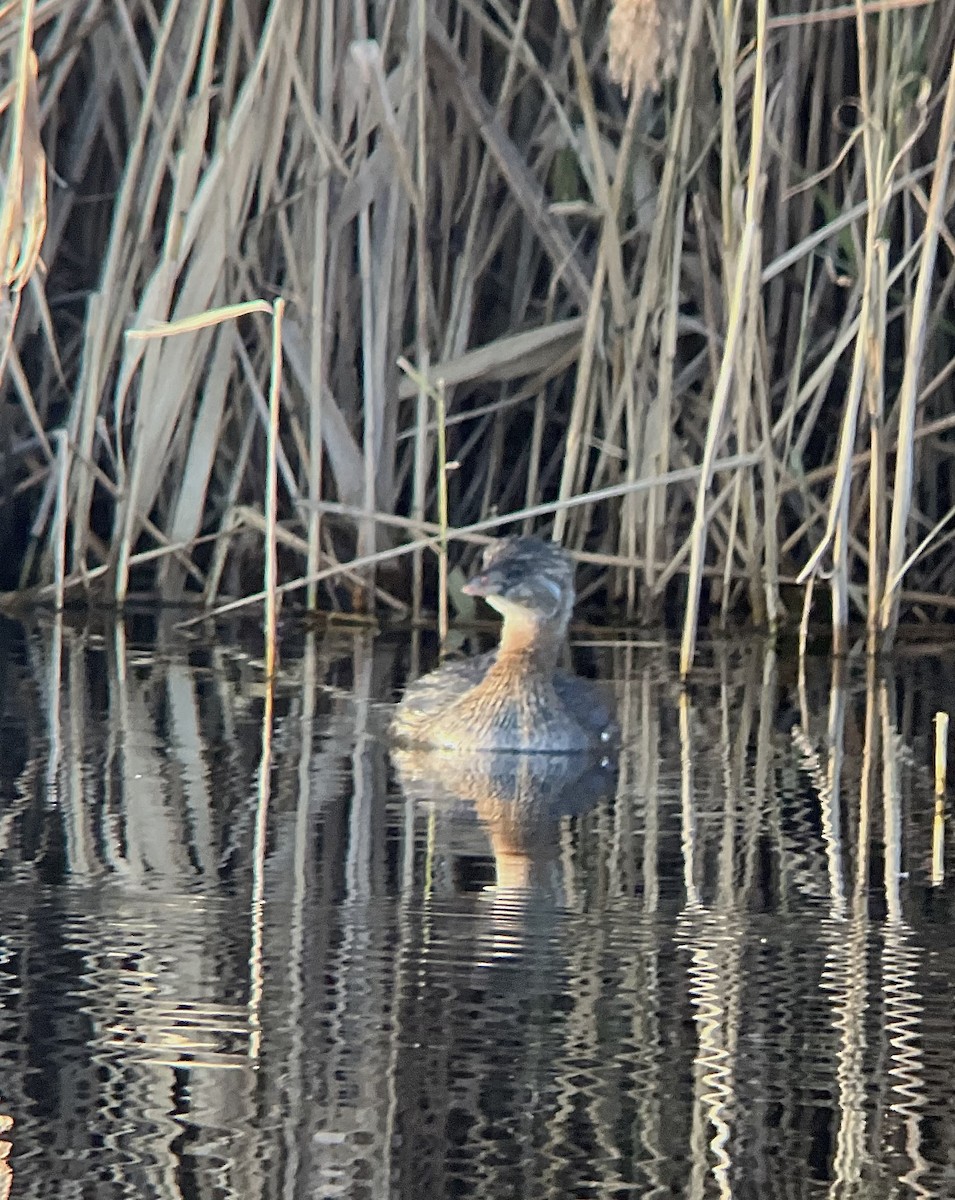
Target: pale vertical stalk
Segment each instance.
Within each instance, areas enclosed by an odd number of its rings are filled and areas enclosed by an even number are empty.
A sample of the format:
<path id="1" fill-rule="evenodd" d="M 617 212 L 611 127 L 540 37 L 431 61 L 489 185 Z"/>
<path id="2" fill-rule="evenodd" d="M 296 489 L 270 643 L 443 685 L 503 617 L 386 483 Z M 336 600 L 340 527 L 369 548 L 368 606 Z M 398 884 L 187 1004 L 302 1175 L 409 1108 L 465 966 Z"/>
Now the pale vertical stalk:
<path id="1" fill-rule="evenodd" d="M 749 269 L 756 224 L 747 222 L 740 245 L 723 357 L 711 407 L 697 492 L 694 520 L 690 538 L 691 543 L 686 614 L 681 645 L 680 670 L 684 677 L 690 672 L 694 656 L 707 532 L 707 493 L 712 479 L 722 423 L 729 397 L 736 349 L 741 333 L 747 273 Z"/>
<path id="2" fill-rule="evenodd" d="M 375 297 L 372 279 L 370 214 L 367 205 L 358 215 L 358 240 L 361 293 L 363 403 L 363 505 L 366 515 L 359 526 L 358 557 L 370 555 L 375 547 L 374 513 L 376 508 L 376 471 L 375 449 L 377 438 L 377 398 L 375 394 L 375 374 L 373 356 L 376 321 Z M 369 569 L 368 594 L 372 595 L 374 567 Z"/>
<path id="3" fill-rule="evenodd" d="M 721 599 L 721 625 L 725 628 L 732 591 L 732 575 L 737 539 L 740 543 L 740 558 L 744 561 L 752 615 L 757 624 L 762 621 L 763 594 L 758 549 L 761 541 L 757 517 L 753 472 L 736 473 L 733 482 L 732 512 L 729 543 L 725 552 L 723 592 Z M 745 306 L 746 316 L 737 352 L 734 416 L 734 428 L 737 447 L 742 450 L 748 446 L 751 434 L 753 398 L 753 375 L 758 336 L 760 283 L 757 271 L 751 270 L 747 277 L 748 296 Z M 758 228 L 754 237 L 752 259 L 758 263 L 761 259 L 763 241 Z"/>
<path id="4" fill-rule="evenodd" d="M 813 598 L 816 575 L 810 575 L 806 582 L 804 599 L 799 632 L 799 651 L 800 677 L 804 685 L 804 676 Z"/>
<path id="5" fill-rule="evenodd" d="M 533 506 L 537 498 L 545 418 L 546 392 L 543 390 L 536 396 L 532 429 L 527 478 L 525 492 L 525 507 Z M 523 523 L 523 532 L 526 536 L 532 532 L 533 526 L 532 520 L 526 519 Z"/>
<path id="6" fill-rule="evenodd" d="M 875 159 L 873 116 L 870 92 L 868 42 L 863 4 L 863 0 L 855 0 L 856 22 L 856 35 L 859 59 L 858 71 L 859 75 L 860 105 L 862 116 L 862 131 L 867 194 L 870 214 L 875 201 L 878 184 L 877 167 Z"/>
<path id="7" fill-rule="evenodd" d="M 436 396 L 437 418 L 437 475 L 439 542 L 438 548 L 439 582 L 438 609 L 439 637 L 443 651 L 448 633 L 448 598 L 447 591 L 448 569 L 447 553 L 448 531 L 448 490 L 447 486 L 448 470 L 446 447 L 446 412 L 444 379 L 437 381 Z"/>
<path id="8" fill-rule="evenodd" d="M 415 520 L 423 522 L 425 518 L 428 474 L 429 467 L 428 394 L 427 385 L 423 377 L 418 381 L 419 387 L 416 406 L 414 444 L 412 464 L 412 515 Z M 420 547 L 412 550 L 412 617 L 415 622 L 420 621 L 422 616 L 423 584 L 423 563 Z"/>
<path id="9" fill-rule="evenodd" d="M 751 268 L 748 279 L 749 290 L 748 317 L 741 355 L 742 362 L 737 393 L 741 393 L 740 420 L 737 432 L 737 449 L 744 450 L 743 429 L 758 440 L 758 447 L 761 452 L 763 485 L 764 521 L 760 520 L 756 487 L 756 474 L 748 471 L 742 482 L 742 504 L 745 523 L 747 558 L 747 585 L 754 619 L 759 623 L 772 623 L 774 611 L 767 606 L 766 578 L 769 568 L 768 544 L 772 541 L 775 528 L 775 505 L 771 504 L 773 492 L 771 446 L 767 445 L 768 422 L 762 419 L 759 396 L 763 390 L 760 357 L 761 311 L 759 273 Z M 758 229 L 754 245 L 753 258 L 756 263 L 762 261 L 762 233 Z"/>
<path id="10" fill-rule="evenodd" d="M 692 118 L 693 73 L 696 61 L 695 51 L 703 23 L 705 0 L 691 0 L 673 116 L 659 185 L 657 189 L 656 206 L 636 308 L 629 332 L 632 361 L 637 361 L 643 349 L 651 310 L 656 304 L 660 279 L 660 262 L 665 238 L 669 230 L 668 217 L 672 210 L 675 194 L 681 191 L 680 177 L 685 167 L 686 129 Z M 607 426 L 607 438 L 611 441 L 619 436 L 619 426 L 631 391 L 622 385 L 617 392 Z"/>
<path id="11" fill-rule="evenodd" d="M 848 621 L 848 522 L 851 493 L 853 456 L 865 371 L 867 344 L 866 332 L 869 324 L 873 278 L 875 223 L 874 218 L 868 222 L 859 326 L 854 348 L 852 372 L 845 397 L 836 473 L 832 488 L 832 497 L 826 530 L 822 539 L 797 578 L 801 583 L 816 571 L 823 556 L 831 544 L 835 561 L 831 578 L 833 614 L 833 645 L 835 654 L 845 653 L 845 638 Z"/>
<path id="12" fill-rule="evenodd" d="M 798 578 L 803 579 L 816 568 L 830 541 L 833 545 L 834 567 L 831 579 L 833 610 L 833 647 L 836 654 L 846 653 L 849 600 L 848 595 L 848 529 L 852 475 L 852 462 L 864 383 L 869 414 L 873 459 L 870 477 L 870 505 L 868 635 L 870 649 L 874 644 L 876 611 L 881 595 L 883 540 L 884 473 L 881 459 L 882 361 L 884 347 L 886 272 L 885 249 L 879 237 L 889 193 L 889 176 L 884 167 L 886 144 L 879 118 L 874 115 L 870 93 L 868 45 L 865 20 L 860 1 L 856 0 L 859 82 L 867 198 L 867 215 L 861 303 L 850 383 L 846 393 L 836 476 L 825 535 Z M 876 84 L 876 100 L 884 102 L 884 73 L 880 60 Z"/>
<path id="13" fill-rule="evenodd" d="M 265 664 L 266 676 L 271 679 L 275 671 L 277 632 L 277 455 L 278 450 L 282 363 L 281 332 L 285 301 L 280 298 L 273 303 L 271 369 L 269 397 L 269 415 L 265 491 L 265 509 L 266 529 L 264 573 L 265 611 Z"/>
<path id="14" fill-rule="evenodd" d="M 772 422 L 767 393 L 765 378 L 761 370 L 756 381 L 756 386 L 761 424 L 761 445 L 763 452 L 763 467 L 762 471 L 763 487 L 764 525 L 763 553 L 764 559 L 763 583 L 768 627 L 771 635 L 775 635 L 782 607 L 779 591 L 779 548 L 777 522 L 778 504 L 776 472 L 777 468 L 772 446 Z M 756 284 L 756 272 L 752 272 L 754 291 Z"/>
<path id="15" fill-rule="evenodd" d="M 646 437 L 646 414 L 638 414 L 636 390 L 634 384 L 636 362 L 630 344 L 624 344 L 622 348 L 623 366 L 623 389 L 625 397 L 626 427 L 626 477 L 628 481 L 637 479 L 639 475 L 641 442 Z M 632 493 L 625 498 L 621 508 L 622 531 L 626 556 L 632 564 L 637 555 L 638 540 L 637 529 L 639 510 L 636 495 Z M 636 592 L 636 569 L 631 565 L 626 570 L 626 616 L 629 621 L 634 615 Z"/>
<path id="16" fill-rule="evenodd" d="M 315 610 L 318 599 L 318 585 L 314 578 L 320 567 L 323 438 L 322 423 L 323 389 L 328 355 L 325 335 L 330 179 L 331 164 L 323 153 L 320 143 L 315 143 L 321 164 L 316 193 L 312 278 L 312 326 L 310 367 L 308 484 L 310 504 L 307 533 L 307 574 L 310 578 L 306 595 L 306 608 Z M 333 107 L 335 12 L 334 0 L 323 0 L 320 27 L 319 63 L 319 114 L 322 121 L 330 125 Z"/>
<path id="17" fill-rule="evenodd" d="M 680 670 L 684 678 L 691 670 L 695 649 L 707 529 L 707 494 L 712 478 L 722 423 L 728 401 L 737 350 L 742 327 L 744 306 L 749 294 L 748 281 L 761 205 L 761 164 L 765 109 L 766 0 L 757 0 L 757 24 L 751 130 L 751 146 L 747 185 L 745 221 L 736 262 L 736 270 L 730 304 L 725 346 L 708 424 L 692 531 L 686 617 L 681 645 Z"/>
<path id="18" fill-rule="evenodd" d="M 572 0 L 556 0 L 559 16 L 567 34 L 573 62 L 579 103 L 590 148 L 596 195 L 595 199 L 601 210 L 602 228 L 600 255 L 606 262 L 608 287 L 614 324 L 620 330 L 624 325 L 626 296 L 620 239 L 617 227 L 617 217 L 602 151 L 602 145 L 595 102 L 590 82 L 590 74 L 573 6 Z"/>
<path id="19" fill-rule="evenodd" d="M 876 228 L 883 186 L 881 176 L 884 139 L 881 135 L 876 143 L 870 92 L 868 40 L 862 0 L 856 0 L 856 33 L 859 58 L 859 82 L 868 211 L 866 242 L 865 280 L 856 349 L 866 351 L 857 355 L 854 364 L 853 387 L 857 365 L 861 376 L 870 375 L 874 356 L 881 356 L 873 338 L 876 307 L 872 302 L 872 288 L 877 281 Z M 877 606 L 880 545 L 876 554 L 875 538 L 879 525 L 879 513 L 882 503 L 875 491 L 879 466 L 874 452 L 870 471 L 870 512 L 869 585 L 867 625 L 871 642 L 873 617 Z M 834 582 L 833 644 L 835 653 L 845 653 L 846 627 L 848 621 L 848 597 L 840 596 L 840 609 L 837 621 L 835 579 Z M 877 436 L 872 404 L 873 381 L 870 377 L 866 393 L 870 422 L 870 441 Z M 846 554 L 847 531 L 843 528 L 837 540 L 837 552 L 844 561 Z M 847 574 L 847 563 L 837 558 L 836 577 Z M 848 497 L 845 498 L 844 523 L 848 509 Z M 877 100 L 885 99 L 879 94 Z"/>
<path id="20" fill-rule="evenodd" d="M 149 82 L 140 106 L 138 127 L 125 164 L 122 185 L 113 215 L 112 230 L 99 291 L 91 295 L 85 328 L 80 403 L 73 406 L 70 433 L 77 450 L 77 461 L 85 466 L 94 460 L 94 436 L 101 392 L 110 364 L 104 361 L 104 348 L 111 342 L 110 317 L 117 320 L 117 303 L 128 299 L 127 291 L 131 286 L 123 274 L 129 267 L 124 261 L 127 245 L 121 232 L 127 229 L 133 207 L 141 198 L 137 192 L 143 183 L 138 173 L 150 142 L 149 130 L 156 118 L 157 102 L 168 47 L 181 1 L 173 0 L 165 11 L 158 40 L 154 49 Z M 136 499 L 136 482 L 127 478 L 124 460 L 120 452 L 117 465 L 118 483 L 128 491 L 123 501 L 130 512 L 124 522 L 116 553 L 115 598 L 120 605 L 125 599 L 133 538 L 132 528 Z M 85 468 L 74 483 L 73 496 L 74 532 L 71 559 L 75 570 L 83 567 L 90 533 L 89 524 L 95 478 L 95 473 Z M 116 447 L 121 452 L 123 440 L 117 436 Z"/>
<path id="21" fill-rule="evenodd" d="M 66 548 L 68 513 L 67 499 L 70 459 L 70 448 L 68 435 L 65 429 L 59 429 L 52 434 L 51 440 L 55 442 L 57 450 L 56 459 L 57 484 L 53 522 L 54 532 L 54 572 L 55 606 L 58 613 L 64 608 Z"/>
<path id="22" fill-rule="evenodd" d="M 470 198 L 471 209 L 464 238 L 462 251 L 455 265 L 450 306 L 440 353 L 442 358 L 453 357 L 465 348 L 474 301 L 474 273 L 473 268 L 483 217 L 487 210 L 486 197 L 489 177 L 492 177 L 492 157 L 483 156 Z M 501 114 L 507 111 L 521 58 L 519 50 L 523 46 L 532 0 L 522 0 L 513 26 L 501 88 L 497 97 L 496 108 Z"/>
<path id="23" fill-rule="evenodd" d="M 832 652 L 835 657 L 845 657 L 848 651 L 848 622 L 849 616 L 848 565 L 848 542 L 849 536 L 847 525 L 849 490 L 848 485 L 843 494 L 840 509 L 843 515 L 836 527 L 833 539 L 833 563 L 831 577 L 832 619 Z"/>
<path id="24" fill-rule="evenodd" d="M 670 265 L 670 286 L 661 333 L 660 360 L 656 404 L 658 412 L 658 443 L 653 461 L 655 474 L 662 474 L 669 465 L 673 394 L 674 365 L 676 357 L 679 309 L 679 291 L 685 223 L 687 192 L 681 189 L 676 207 Z M 656 487 L 650 490 L 646 507 L 645 555 L 644 578 L 647 594 L 647 607 L 656 583 L 656 557 L 661 548 L 659 542 L 664 529 L 666 501 L 664 489 Z"/>
<path id="25" fill-rule="evenodd" d="M 907 345 L 903 377 L 898 402 L 899 428 L 887 569 L 887 584 L 880 610 L 880 630 L 887 645 L 893 641 L 897 625 L 909 515 L 912 495 L 918 384 L 927 334 L 933 276 L 940 228 L 944 215 L 955 135 L 955 53 L 953 53 L 939 133 L 938 150 L 926 219 L 926 226 L 911 314 L 911 330 Z"/>
<path id="26" fill-rule="evenodd" d="M 940 711 L 935 714 L 934 722 L 935 732 L 935 797 L 944 796 L 947 784 L 947 748 L 949 725 L 950 721 L 948 713 Z"/>
<path id="27" fill-rule="evenodd" d="M 428 382 L 430 367 L 430 349 L 427 329 L 428 319 L 428 290 L 429 280 L 427 246 L 427 142 L 427 98 L 426 42 L 427 0 L 418 0 L 416 8 L 416 49 L 417 63 L 416 116 L 417 120 L 415 237 L 416 241 L 416 347 L 418 378 L 418 389 L 416 407 L 416 435 L 414 459 L 412 514 L 416 520 L 423 521 L 425 517 L 428 471 L 428 446 L 427 423 L 429 403 Z M 422 553 L 420 549 L 413 552 L 412 611 L 413 620 L 419 621 L 421 617 L 423 583 L 422 570 Z M 440 589 L 439 616 L 442 610 L 446 621 L 446 590 L 442 579 Z M 439 559 L 446 573 L 446 552 Z M 439 494 L 447 481 L 439 478 L 438 482 Z M 444 439 L 443 420 L 438 436 Z"/>
<path id="28" fill-rule="evenodd" d="M 931 886 L 941 886 L 945 880 L 945 840 L 944 836 L 945 822 L 945 804 L 944 797 L 938 796 L 935 801 L 935 809 L 933 818 Z"/>
<path id="29" fill-rule="evenodd" d="M 737 16 L 739 8 L 732 0 L 722 0 L 721 121 L 721 164 L 720 184 L 722 244 L 725 261 L 731 261 L 735 242 L 732 195 L 739 167 L 736 154 L 736 98 Z"/>
<path id="30" fill-rule="evenodd" d="M 730 485 L 732 495 L 728 525 L 728 537 L 724 554 L 721 603 L 720 608 L 720 628 L 725 629 L 729 613 L 729 598 L 732 586 L 733 570 L 738 535 L 742 479 L 742 473 L 736 472 Z M 739 440 L 745 442 L 745 425 L 741 431 L 744 436 Z"/>
<path id="31" fill-rule="evenodd" d="M 867 645 L 870 654 L 875 653 L 878 635 L 879 609 L 885 577 L 886 478 L 884 414 L 884 360 L 888 283 L 888 241 L 881 237 L 875 245 L 875 268 L 868 340 L 868 364 L 866 376 L 866 395 L 870 426 L 869 511 L 869 549 L 867 615 Z"/>
<path id="32" fill-rule="evenodd" d="M 866 338 L 870 308 L 872 255 L 869 251 L 874 228 L 871 223 L 867 232 L 867 248 L 860 320 L 854 352 L 852 376 L 846 398 L 840 447 L 840 471 L 834 491 L 830 521 L 833 552 L 833 565 L 831 577 L 833 654 L 843 657 L 847 651 L 847 633 L 849 614 L 848 573 L 848 521 L 850 505 L 852 477 L 852 460 L 865 372 Z M 827 544 L 825 538 L 820 549 Z M 814 555 L 814 563 L 819 559 Z"/>
<path id="33" fill-rule="evenodd" d="M 19 311 L 22 291 L 30 281 L 38 261 L 47 223 L 46 188 L 46 162 L 40 136 L 41 122 L 37 92 L 38 59 L 32 48 L 34 0 L 21 0 L 19 37 L 15 54 L 11 55 L 10 71 L 13 76 L 12 99 L 8 85 L 7 95 L 12 101 L 8 118 L 10 133 L 5 185 L 0 202 L 0 382 L 4 378 Z M 16 6 L 14 2 L 7 6 L 8 12 Z"/>
<path id="34" fill-rule="evenodd" d="M 592 373 L 601 326 L 603 289 L 606 270 L 605 256 L 601 253 L 598 257 L 577 370 L 575 388 L 567 434 L 558 497 L 560 501 L 566 501 L 572 495 L 580 461 L 586 410 Z M 569 510 L 562 506 L 555 514 L 553 537 L 555 541 L 563 541 Z"/>
<path id="35" fill-rule="evenodd" d="M 313 304 L 312 337 L 310 368 L 308 492 L 310 502 L 307 532 L 307 562 L 306 573 L 310 578 L 306 594 L 306 607 L 310 610 L 317 608 L 318 586 L 314 579 L 320 568 L 321 518 L 323 446 L 322 422 L 323 384 L 325 365 L 325 287 L 329 190 L 328 173 L 323 171 L 317 190 L 316 205 L 316 232 L 314 250 L 312 285 Z"/>
<path id="36" fill-rule="evenodd" d="M 358 232 L 358 251 L 361 303 L 361 349 L 363 444 L 363 505 L 366 515 L 359 525 L 357 543 L 358 557 L 370 556 L 375 548 L 376 471 L 375 448 L 378 436 L 377 423 L 377 407 L 379 398 L 375 392 L 376 377 L 374 357 L 375 337 L 378 314 L 372 276 L 372 257 L 370 199 L 363 204 L 357 218 Z M 365 5 L 356 1 L 352 5 L 355 37 L 360 41 L 369 37 Z M 358 148 L 359 160 L 366 158 L 370 152 L 367 134 L 362 127 L 361 138 L 363 144 Z M 371 565 L 369 571 L 367 596 L 373 596 L 375 566 Z"/>
<path id="37" fill-rule="evenodd" d="M 745 562 L 751 557 L 746 532 L 740 535 L 740 511 L 743 504 L 743 473 L 736 472 L 729 487 L 732 495 L 727 523 L 727 539 L 723 557 L 723 572 L 720 603 L 720 628 L 725 629 L 727 624 L 738 541 L 742 543 L 738 556 Z M 748 444 L 750 390 L 748 384 L 751 353 L 754 346 L 754 323 L 747 317 L 744 321 L 735 354 L 735 375 L 736 381 L 732 419 L 737 446 L 741 448 Z M 735 232 L 724 226 L 723 266 L 726 273 L 733 269 L 736 245 Z M 752 256 L 758 259 L 760 254 L 760 239 L 757 231 L 754 237 Z M 726 154 L 724 150 L 722 167 L 726 169 Z M 744 312 L 748 311 L 748 300 L 744 305 Z M 729 290 L 729 282 L 724 280 L 725 287 Z M 747 281 L 748 290 L 752 291 L 752 285 Z"/>

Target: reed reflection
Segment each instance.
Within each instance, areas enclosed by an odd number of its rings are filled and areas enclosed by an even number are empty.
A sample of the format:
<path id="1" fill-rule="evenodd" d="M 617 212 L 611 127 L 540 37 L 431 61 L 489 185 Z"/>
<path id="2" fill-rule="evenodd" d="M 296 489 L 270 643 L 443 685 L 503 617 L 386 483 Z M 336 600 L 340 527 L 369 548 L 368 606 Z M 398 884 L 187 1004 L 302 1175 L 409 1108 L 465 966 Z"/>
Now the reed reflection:
<path id="1" fill-rule="evenodd" d="M 63 1172 L 99 1179 L 97 1196 L 253 1197 L 329 1194 L 435 1200 L 470 1190 L 548 1200 L 591 1189 L 649 1196 L 950 1197 L 948 1149 L 955 1137 L 950 981 L 955 975 L 955 893 L 932 788 L 931 717 L 952 691 L 939 661 L 916 658 L 899 666 L 806 660 L 802 670 L 758 646 L 717 648 L 683 691 L 664 648 L 624 643 L 599 662 L 616 680 L 625 748 L 618 763 L 555 755 L 497 755 L 389 750 L 385 740 L 396 645 L 362 630 L 310 635 L 285 650 L 268 713 L 256 657 L 227 642 L 186 643 L 166 624 L 133 638 L 130 623 L 81 629 L 54 620 L 0 644 L 3 695 L 0 767 L 0 1063 L 16 1196 L 61 1196 Z M 0 1148 L 0 1198 L 9 1180 Z"/>

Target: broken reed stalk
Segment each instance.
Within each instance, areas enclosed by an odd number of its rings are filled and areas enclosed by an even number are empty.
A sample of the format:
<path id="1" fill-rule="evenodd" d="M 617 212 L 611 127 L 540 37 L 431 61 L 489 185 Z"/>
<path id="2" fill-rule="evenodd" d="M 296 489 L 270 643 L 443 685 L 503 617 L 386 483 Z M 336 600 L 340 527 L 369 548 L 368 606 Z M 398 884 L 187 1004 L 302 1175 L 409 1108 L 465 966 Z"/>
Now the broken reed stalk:
<path id="1" fill-rule="evenodd" d="M 941 711 L 935 714 L 934 722 L 935 736 L 935 796 L 944 796 L 947 789 L 947 749 L 949 725 L 949 714 Z"/>

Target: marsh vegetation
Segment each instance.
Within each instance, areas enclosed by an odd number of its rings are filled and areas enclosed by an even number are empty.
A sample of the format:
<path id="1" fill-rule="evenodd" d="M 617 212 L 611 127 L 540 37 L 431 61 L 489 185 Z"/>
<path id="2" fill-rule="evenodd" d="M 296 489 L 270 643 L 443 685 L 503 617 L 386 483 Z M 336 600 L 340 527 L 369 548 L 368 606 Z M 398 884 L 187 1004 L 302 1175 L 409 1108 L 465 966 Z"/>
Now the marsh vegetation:
<path id="1" fill-rule="evenodd" d="M 0 530 L 5 586 L 20 597 L 123 603 L 133 592 L 210 607 L 260 594 L 263 558 L 280 585 L 314 608 L 360 607 L 416 615 L 434 604 L 435 550 L 455 567 L 470 538 L 533 526 L 580 552 L 582 592 L 625 619 L 684 621 L 685 667 L 701 620 L 796 623 L 816 577 L 831 591 L 835 648 L 858 621 L 874 639 L 892 637 L 898 621 L 951 615 L 953 486 L 951 153 L 955 134 L 955 28 L 945 4 L 922 0 L 720 0 L 586 0 L 322 0 L 311 5 L 211 0 L 12 0 L 1 7 L 4 444 Z M 166 322 L 181 332 L 138 340 Z"/>

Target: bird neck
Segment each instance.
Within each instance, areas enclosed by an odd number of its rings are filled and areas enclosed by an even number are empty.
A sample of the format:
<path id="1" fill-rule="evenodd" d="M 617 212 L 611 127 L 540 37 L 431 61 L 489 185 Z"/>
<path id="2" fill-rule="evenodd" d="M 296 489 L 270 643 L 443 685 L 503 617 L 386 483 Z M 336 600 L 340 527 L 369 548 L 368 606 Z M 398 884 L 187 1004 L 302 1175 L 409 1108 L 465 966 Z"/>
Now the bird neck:
<path id="1" fill-rule="evenodd" d="M 566 622 L 541 620 L 531 614 L 508 614 L 503 623 L 496 661 L 496 666 L 501 670 L 519 669 L 525 672 L 550 673 L 556 668 L 565 639 Z"/>

